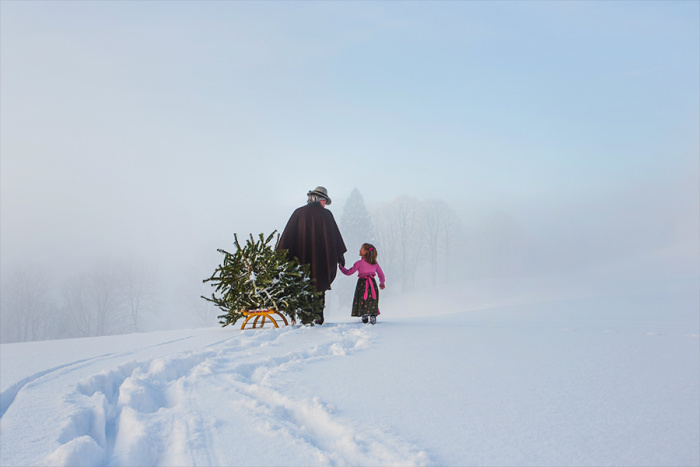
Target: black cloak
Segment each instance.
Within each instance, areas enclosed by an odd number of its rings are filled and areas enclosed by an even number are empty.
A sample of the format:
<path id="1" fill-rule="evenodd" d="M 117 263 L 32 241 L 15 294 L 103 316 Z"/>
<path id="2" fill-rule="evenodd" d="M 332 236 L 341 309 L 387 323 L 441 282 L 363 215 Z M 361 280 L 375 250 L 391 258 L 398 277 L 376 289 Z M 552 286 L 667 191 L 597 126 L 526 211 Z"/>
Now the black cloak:
<path id="1" fill-rule="evenodd" d="M 323 292 L 329 290 L 338 270 L 338 264 L 347 250 L 338 227 L 332 213 L 315 201 L 295 210 L 291 216 L 280 238 L 277 248 L 279 250 L 288 250 L 288 258 L 296 257 L 301 264 L 310 264 L 311 277 L 315 280 L 316 291 Z"/>

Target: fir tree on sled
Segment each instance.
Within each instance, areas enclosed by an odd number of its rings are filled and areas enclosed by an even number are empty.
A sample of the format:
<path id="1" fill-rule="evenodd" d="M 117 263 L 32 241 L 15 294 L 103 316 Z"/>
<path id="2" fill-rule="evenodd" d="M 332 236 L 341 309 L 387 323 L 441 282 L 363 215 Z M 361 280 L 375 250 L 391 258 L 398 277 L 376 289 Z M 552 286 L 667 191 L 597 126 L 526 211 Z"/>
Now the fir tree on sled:
<path id="1" fill-rule="evenodd" d="M 284 313 L 295 323 L 298 319 L 303 324 L 311 323 L 318 314 L 321 303 L 311 278 L 308 265 L 300 265 L 296 259 L 288 260 L 285 250 L 276 251 L 279 234 L 274 245 L 269 245 L 277 232 L 275 231 L 266 238 L 261 232 L 257 241 L 251 235 L 242 248 L 235 233 L 234 238 L 235 253 L 230 253 L 222 249 L 216 250 L 224 255 L 223 261 L 216 269 L 211 277 L 202 282 L 209 282 L 215 289 L 210 298 L 202 296 L 205 300 L 212 302 L 226 313 L 218 316 L 220 324 L 224 327 L 246 317 L 243 328 L 252 315 L 256 315 L 255 326 L 259 317 L 263 315 L 263 326 L 267 316 L 276 325 L 271 315 Z"/>

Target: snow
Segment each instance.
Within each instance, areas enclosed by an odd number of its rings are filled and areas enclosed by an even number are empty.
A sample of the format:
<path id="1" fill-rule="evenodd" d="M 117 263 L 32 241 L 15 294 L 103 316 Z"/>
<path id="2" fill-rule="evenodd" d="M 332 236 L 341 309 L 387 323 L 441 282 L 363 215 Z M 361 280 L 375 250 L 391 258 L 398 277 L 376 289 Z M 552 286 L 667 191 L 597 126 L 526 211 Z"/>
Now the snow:
<path id="1" fill-rule="evenodd" d="M 71 466 L 202 465 L 377 465 L 696 466 L 700 464 L 700 356 L 697 267 L 681 278 L 664 280 L 663 275 L 626 274 L 624 281 L 612 265 L 603 271 L 590 271 L 574 277 L 464 283 L 455 294 L 454 288 L 432 289 L 408 295 L 383 298 L 381 319 L 375 327 L 348 316 L 347 309 L 329 312 L 325 325 L 240 330 L 237 326 L 176 330 L 118 336 L 1 345 L 0 463 L 3 467 L 33 465 Z"/>

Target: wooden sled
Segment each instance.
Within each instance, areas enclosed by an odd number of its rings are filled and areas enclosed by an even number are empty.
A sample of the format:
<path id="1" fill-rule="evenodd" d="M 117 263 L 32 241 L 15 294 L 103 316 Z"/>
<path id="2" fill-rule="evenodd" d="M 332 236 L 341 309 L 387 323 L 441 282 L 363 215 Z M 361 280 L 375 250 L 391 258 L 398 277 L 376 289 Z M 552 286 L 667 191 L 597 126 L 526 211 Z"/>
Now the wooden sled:
<path id="1" fill-rule="evenodd" d="M 254 317 L 254 319 L 252 328 L 256 328 L 259 320 L 262 316 L 262 320 L 259 326 L 262 328 L 267 320 L 271 321 L 277 329 L 279 326 L 277 322 L 272 315 L 276 314 L 283 319 L 285 325 L 289 324 L 285 316 L 279 312 L 270 308 L 265 310 L 240 310 L 246 318 L 241 326 L 241 330 L 243 330 L 250 319 Z"/>

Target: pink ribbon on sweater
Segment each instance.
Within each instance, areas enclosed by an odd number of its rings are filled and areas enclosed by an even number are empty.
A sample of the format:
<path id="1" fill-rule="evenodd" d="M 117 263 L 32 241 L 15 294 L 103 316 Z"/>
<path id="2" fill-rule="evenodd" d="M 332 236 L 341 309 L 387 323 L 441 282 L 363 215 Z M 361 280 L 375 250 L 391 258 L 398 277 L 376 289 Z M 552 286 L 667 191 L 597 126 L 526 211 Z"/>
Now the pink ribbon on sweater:
<path id="1" fill-rule="evenodd" d="M 369 289 L 371 289 L 372 294 L 372 298 L 376 300 L 377 299 L 376 294 L 376 293 L 372 279 L 375 276 L 367 276 L 366 278 L 365 276 L 366 282 L 366 286 L 364 296 L 364 300 L 367 300 L 368 296 Z"/>

